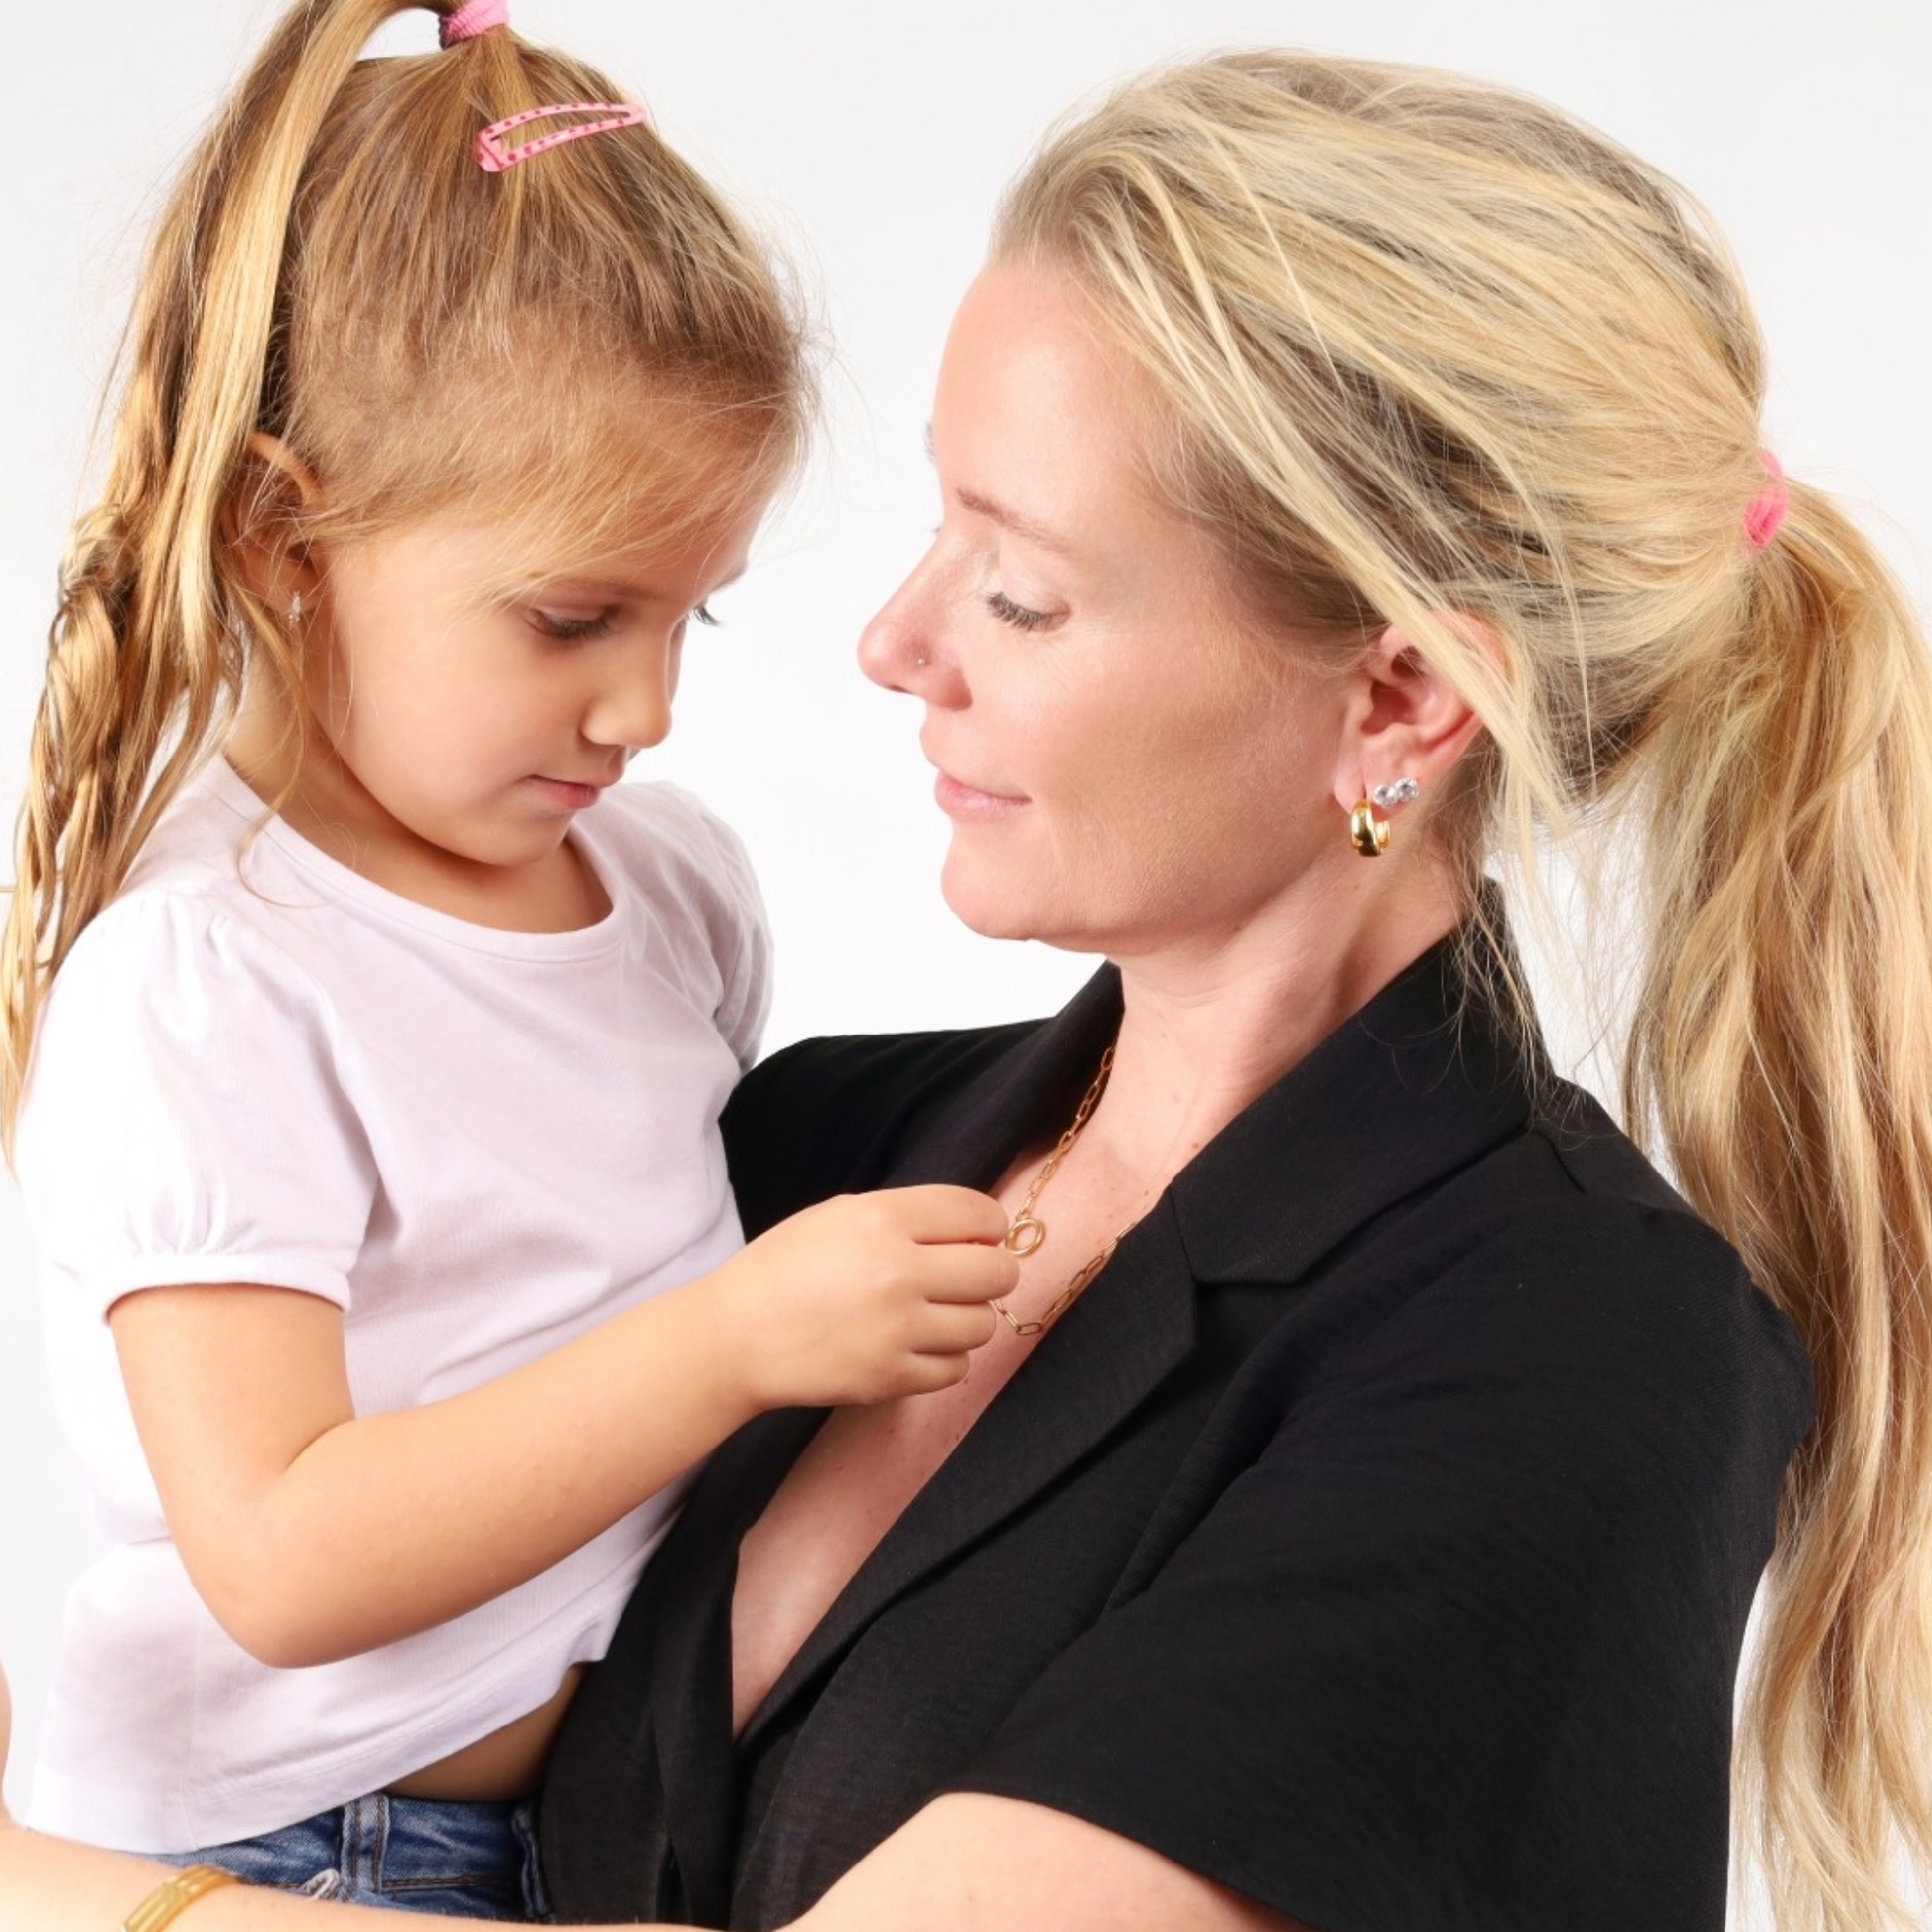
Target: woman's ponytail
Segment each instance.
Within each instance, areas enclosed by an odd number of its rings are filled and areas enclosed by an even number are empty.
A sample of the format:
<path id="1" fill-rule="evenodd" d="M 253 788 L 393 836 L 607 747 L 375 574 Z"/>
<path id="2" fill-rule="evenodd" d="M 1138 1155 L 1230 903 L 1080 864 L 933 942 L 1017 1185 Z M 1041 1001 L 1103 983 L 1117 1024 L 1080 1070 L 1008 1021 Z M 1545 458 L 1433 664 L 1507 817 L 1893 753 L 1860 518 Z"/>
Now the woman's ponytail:
<path id="1" fill-rule="evenodd" d="M 1786 1928 L 1865 1928 L 1885 1924 L 1885 1876 L 1901 1849 L 1932 1859 L 1932 816 L 1921 805 L 1932 770 L 1932 668 L 1903 597 L 1868 544 L 1821 497 L 1796 489 L 1791 516 L 1755 562 L 1744 635 L 1660 702 L 1640 759 L 1652 884 L 1649 968 L 1627 1062 L 1628 1117 L 1658 1132 L 1687 1194 L 1730 1239 L 1800 1331 L 1814 1366 L 1819 1417 L 1790 1476 L 1740 1762 Z"/>
<path id="2" fill-rule="evenodd" d="M 1182 66 L 1132 82 L 1049 141 L 1008 195 L 995 250 L 1071 272 L 1149 382 L 1167 421 L 1152 485 L 1175 511 L 1223 535 L 1231 561 L 1302 651 L 1311 633 L 1355 650 L 1364 623 L 1395 622 L 1481 710 L 1485 740 L 1422 821 L 1472 883 L 1502 854 L 1546 928 L 1565 926 L 1542 882 L 1545 837 L 1638 822 L 1650 901 L 1628 1060 L 1627 1117 L 1795 1323 L 1816 1367 L 1818 1418 L 1790 1472 L 1740 1764 L 1748 1836 L 1762 1845 L 1784 1932 L 1872 1932 L 1895 1919 L 1900 1852 L 1932 1862 L 1932 663 L 1902 595 L 1871 549 L 1822 495 L 1766 474 L 1760 422 L 1765 362 L 1748 301 L 1710 222 L 1677 186 L 1625 150 L 1541 103 L 1450 74 L 1260 50 Z M 1590 959 L 1621 952 L 1627 897 L 1596 892 Z M 1583 884 L 1622 882 L 1584 842 Z"/>

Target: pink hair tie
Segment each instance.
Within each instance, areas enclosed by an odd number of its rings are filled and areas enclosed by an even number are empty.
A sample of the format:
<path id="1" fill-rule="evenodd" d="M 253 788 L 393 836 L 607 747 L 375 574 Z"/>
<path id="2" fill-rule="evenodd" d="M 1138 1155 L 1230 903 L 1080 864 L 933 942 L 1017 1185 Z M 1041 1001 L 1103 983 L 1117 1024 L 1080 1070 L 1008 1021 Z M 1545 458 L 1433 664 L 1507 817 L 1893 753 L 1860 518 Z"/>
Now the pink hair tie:
<path id="1" fill-rule="evenodd" d="M 499 173 L 550 149 L 584 137 L 619 128 L 646 123 L 649 117 L 644 107 L 633 103 L 592 102 L 569 102 L 537 107 L 500 120 L 479 131 L 474 148 L 476 163 L 486 172 Z M 599 117 L 557 130 L 515 147 L 504 149 L 501 136 L 536 120 L 583 113 Z"/>
<path id="2" fill-rule="evenodd" d="M 508 0 L 466 0 L 465 4 L 442 16 L 439 28 L 440 46 L 445 49 L 479 36 L 492 29 L 509 25 Z"/>
<path id="3" fill-rule="evenodd" d="M 1774 454 L 1767 449 L 1760 451 L 1760 458 L 1771 480 L 1750 500 L 1744 515 L 1744 531 L 1753 550 L 1763 551 L 1773 539 L 1786 518 L 1790 504 L 1790 495 L 1783 469 Z"/>

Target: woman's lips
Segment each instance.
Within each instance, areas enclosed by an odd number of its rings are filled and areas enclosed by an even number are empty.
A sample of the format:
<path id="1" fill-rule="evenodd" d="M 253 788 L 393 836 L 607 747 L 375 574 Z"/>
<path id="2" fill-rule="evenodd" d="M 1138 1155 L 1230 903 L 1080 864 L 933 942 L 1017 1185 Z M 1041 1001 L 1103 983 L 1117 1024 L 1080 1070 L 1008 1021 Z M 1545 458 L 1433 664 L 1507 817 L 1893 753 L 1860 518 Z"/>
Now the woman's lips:
<path id="1" fill-rule="evenodd" d="M 1030 802 L 1023 796 L 991 792 L 978 788 L 950 775 L 942 770 L 938 774 L 934 789 L 936 802 L 948 816 L 957 819 L 990 819 L 1012 816 Z"/>

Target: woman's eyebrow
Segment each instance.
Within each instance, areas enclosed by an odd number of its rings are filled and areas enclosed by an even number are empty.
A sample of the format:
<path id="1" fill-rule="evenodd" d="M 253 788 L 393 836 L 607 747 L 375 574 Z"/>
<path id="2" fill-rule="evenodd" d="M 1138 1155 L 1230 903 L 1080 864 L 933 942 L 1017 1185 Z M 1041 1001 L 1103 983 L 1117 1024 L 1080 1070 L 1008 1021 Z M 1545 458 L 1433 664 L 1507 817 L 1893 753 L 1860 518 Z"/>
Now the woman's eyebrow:
<path id="1" fill-rule="evenodd" d="M 957 487 L 951 492 L 963 509 L 986 518 L 1002 528 L 1042 549 L 1061 555 L 1068 555 L 1071 547 L 1064 539 L 1045 527 L 995 501 L 971 490 Z"/>
<path id="2" fill-rule="evenodd" d="M 950 493 L 962 508 L 973 514 L 982 516 L 1025 540 L 1057 555 L 1070 555 L 1072 547 L 1065 538 L 1052 530 L 979 492 L 955 485 Z M 924 445 L 928 459 L 936 461 L 930 424 L 925 431 Z"/>

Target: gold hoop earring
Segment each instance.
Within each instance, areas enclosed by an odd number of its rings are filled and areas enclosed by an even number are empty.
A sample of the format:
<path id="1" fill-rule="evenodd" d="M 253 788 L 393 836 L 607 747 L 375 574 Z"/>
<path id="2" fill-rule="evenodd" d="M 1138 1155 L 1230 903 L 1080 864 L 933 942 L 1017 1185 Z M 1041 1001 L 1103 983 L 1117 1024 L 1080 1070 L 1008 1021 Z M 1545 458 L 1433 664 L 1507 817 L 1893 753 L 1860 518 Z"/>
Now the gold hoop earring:
<path id="1" fill-rule="evenodd" d="M 1366 858 L 1377 858 L 1387 850 L 1390 834 L 1389 821 L 1377 816 L 1369 799 L 1365 797 L 1354 808 L 1349 821 L 1349 837 L 1357 853 Z"/>

